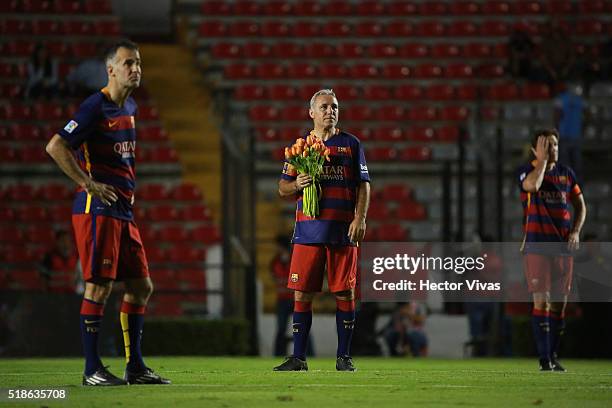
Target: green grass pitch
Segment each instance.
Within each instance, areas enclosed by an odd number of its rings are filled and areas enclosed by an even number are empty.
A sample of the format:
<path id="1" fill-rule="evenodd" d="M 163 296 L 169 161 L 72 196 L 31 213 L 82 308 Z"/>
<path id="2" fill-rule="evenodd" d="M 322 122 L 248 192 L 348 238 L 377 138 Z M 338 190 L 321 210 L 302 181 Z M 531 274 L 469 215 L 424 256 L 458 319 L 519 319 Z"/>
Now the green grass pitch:
<path id="1" fill-rule="evenodd" d="M 273 373 L 272 368 L 280 359 L 257 358 L 151 357 L 146 360 L 150 366 L 174 382 L 169 386 L 130 386 L 106 388 L 80 387 L 82 364 L 81 359 L 0 359 L 0 388 L 6 397 L 7 388 L 31 388 L 62 387 L 68 389 L 69 395 L 67 401 L 43 401 L 11 403 L 0 400 L 0 408 L 7 406 L 26 407 L 153 407 L 310 407 L 316 408 L 339 407 L 446 407 L 450 406 L 471 407 L 612 407 L 612 361 L 564 360 L 568 373 L 537 372 L 536 359 L 483 359 L 461 360 L 354 358 L 358 371 L 354 373 L 339 373 L 335 371 L 335 360 L 324 358 L 309 359 L 309 372 Z M 118 358 L 104 360 L 116 375 L 122 374 L 123 360 Z"/>

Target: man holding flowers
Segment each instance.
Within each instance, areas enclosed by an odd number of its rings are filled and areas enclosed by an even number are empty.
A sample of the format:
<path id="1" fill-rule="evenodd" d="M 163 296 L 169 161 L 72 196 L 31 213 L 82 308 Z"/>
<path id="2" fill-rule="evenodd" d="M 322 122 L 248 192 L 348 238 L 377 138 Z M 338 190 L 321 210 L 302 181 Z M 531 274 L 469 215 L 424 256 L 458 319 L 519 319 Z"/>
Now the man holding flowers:
<path id="1" fill-rule="evenodd" d="M 304 371 L 308 369 L 305 357 L 307 342 L 312 321 L 312 300 L 315 293 L 321 291 L 326 269 L 329 291 L 335 294 L 337 306 L 336 318 L 338 337 L 336 369 L 340 371 L 355 371 L 350 354 L 350 346 L 355 320 L 355 291 L 357 268 L 357 245 L 364 237 L 366 229 L 366 216 L 370 198 L 370 179 L 361 142 L 354 136 L 337 128 L 339 113 L 338 101 L 332 89 L 322 89 L 315 93 L 310 101 L 309 114 L 313 121 L 314 128 L 307 137 L 298 138 L 292 146 L 285 149 L 285 163 L 279 186 L 280 197 L 296 197 L 296 220 L 293 238 L 293 250 L 288 285 L 294 292 L 293 334 L 294 340 L 294 352 L 275 371 Z"/>

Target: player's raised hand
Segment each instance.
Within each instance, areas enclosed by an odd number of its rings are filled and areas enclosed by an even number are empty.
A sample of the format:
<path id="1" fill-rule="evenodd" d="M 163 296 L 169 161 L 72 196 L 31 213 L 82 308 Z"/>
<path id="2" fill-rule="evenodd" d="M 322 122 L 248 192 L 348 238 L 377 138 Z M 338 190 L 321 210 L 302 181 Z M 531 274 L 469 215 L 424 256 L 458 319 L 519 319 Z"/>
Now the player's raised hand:
<path id="1" fill-rule="evenodd" d="M 358 218 L 356 216 L 349 226 L 348 235 L 349 240 L 354 243 L 358 243 L 364 239 L 366 231 L 366 223 L 364 219 Z"/>
<path id="2" fill-rule="evenodd" d="M 547 162 L 549 158 L 549 142 L 548 137 L 544 136 L 539 136 L 537 142 L 535 150 L 533 147 L 531 149 L 534 155 L 539 162 Z"/>
<path id="3" fill-rule="evenodd" d="M 313 180 L 311 176 L 307 174 L 303 173 L 299 173 L 296 179 L 296 187 L 297 191 L 301 191 L 306 187 L 307 187 L 312 184 Z"/>
<path id="4" fill-rule="evenodd" d="M 568 248 L 570 251 L 574 251 L 579 249 L 579 233 L 577 232 L 572 232 L 569 234 L 568 241 Z"/>
<path id="5" fill-rule="evenodd" d="M 113 203 L 117 201 L 117 196 L 115 188 L 113 186 L 91 180 L 89 180 L 85 186 L 87 193 L 101 200 L 105 205 L 109 206 Z"/>

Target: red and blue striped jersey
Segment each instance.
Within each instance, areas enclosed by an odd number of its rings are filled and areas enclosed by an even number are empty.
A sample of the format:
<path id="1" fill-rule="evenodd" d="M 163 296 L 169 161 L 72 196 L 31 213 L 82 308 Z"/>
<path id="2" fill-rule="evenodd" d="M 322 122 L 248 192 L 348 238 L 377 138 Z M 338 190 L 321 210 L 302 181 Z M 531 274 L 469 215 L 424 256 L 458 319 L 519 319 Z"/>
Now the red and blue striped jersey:
<path id="1" fill-rule="evenodd" d="M 520 187 L 520 194 L 524 212 L 525 252 L 543 252 L 532 243 L 552 242 L 567 242 L 571 227 L 571 217 L 569 205 L 573 198 L 582 193 L 573 170 L 567 166 L 558 163 L 550 170 L 545 172 L 544 178 L 540 189 L 534 193 L 526 192 L 521 185 L 529 173 L 534 170 L 534 162 L 518 168 L 518 179 Z M 542 250 L 545 246 L 539 246 Z"/>
<path id="2" fill-rule="evenodd" d="M 83 188 L 78 188 L 73 205 L 73 214 L 94 214 L 129 220 L 133 220 L 133 209 L 135 182 L 135 155 L 136 143 L 135 116 L 138 108 L 133 98 L 128 97 L 122 107 L 111 100 L 108 90 L 105 88 L 87 98 L 81 105 L 75 115 L 58 134 L 68 142 L 71 148 L 75 150 L 79 165 L 93 180 L 113 186 L 117 192 L 118 200 L 108 207 L 98 199 L 89 195 Z"/>
<path id="3" fill-rule="evenodd" d="M 320 182 L 322 193 L 319 197 L 319 217 L 313 218 L 304 215 L 302 211 L 302 194 L 297 195 L 296 220 L 292 243 L 300 244 L 323 244 L 349 246 L 354 244 L 348 240 L 348 229 L 355 216 L 357 190 L 361 182 L 371 182 L 364 153 L 360 142 L 357 137 L 345 132 L 339 132 L 323 143 L 330 149 L 330 161 L 324 162 Z M 297 172 L 289 163 L 285 162 L 281 178 L 288 181 L 296 180 Z"/>

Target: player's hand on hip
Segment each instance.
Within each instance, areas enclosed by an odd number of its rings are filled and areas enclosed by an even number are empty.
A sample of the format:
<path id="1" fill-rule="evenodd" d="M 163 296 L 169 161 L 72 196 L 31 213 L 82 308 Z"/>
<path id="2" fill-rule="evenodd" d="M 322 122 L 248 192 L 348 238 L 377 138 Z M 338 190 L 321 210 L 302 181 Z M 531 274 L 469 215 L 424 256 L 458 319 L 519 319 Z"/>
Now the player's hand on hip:
<path id="1" fill-rule="evenodd" d="M 117 201 L 117 194 L 115 189 L 113 186 L 91 180 L 85 185 L 85 189 L 88 194 L 101 200 L 105 205 L 109 206 L 113 203 Z"/>
<path id="2" fill-rule="evenodd" d="M 577 232 L 572 232 L 569 234 L 568 241 L 568 249 L 571 251 L 580 249 L 579 248 L 579 233 Z"/>
<path id="3" fill-rule="evenodd" d="M 297 191 L 301 191 L 306 187 L 307 187 L 312 184 L 313 180 L 311 176 L 307 174 L 301 173 L 297 175 L 296 182 L 296 189 Z"/>
<path id="4" fill-rule="evenodd" d="M 549 139 L 545 136 L 539 136 L 534 150 L 533 146 L 531 149 L 538 162 L 543 162 L 548 161 L 549 157 Z"/>
<path id="5" fill-rule="evenodd" d="M 365 219 L 355 218 L 354 219 L 349 226 L 348 235 L 349 240 L 354 243 L 358 243 L 364 239 L 366 231 L 366 224 Z"/>

